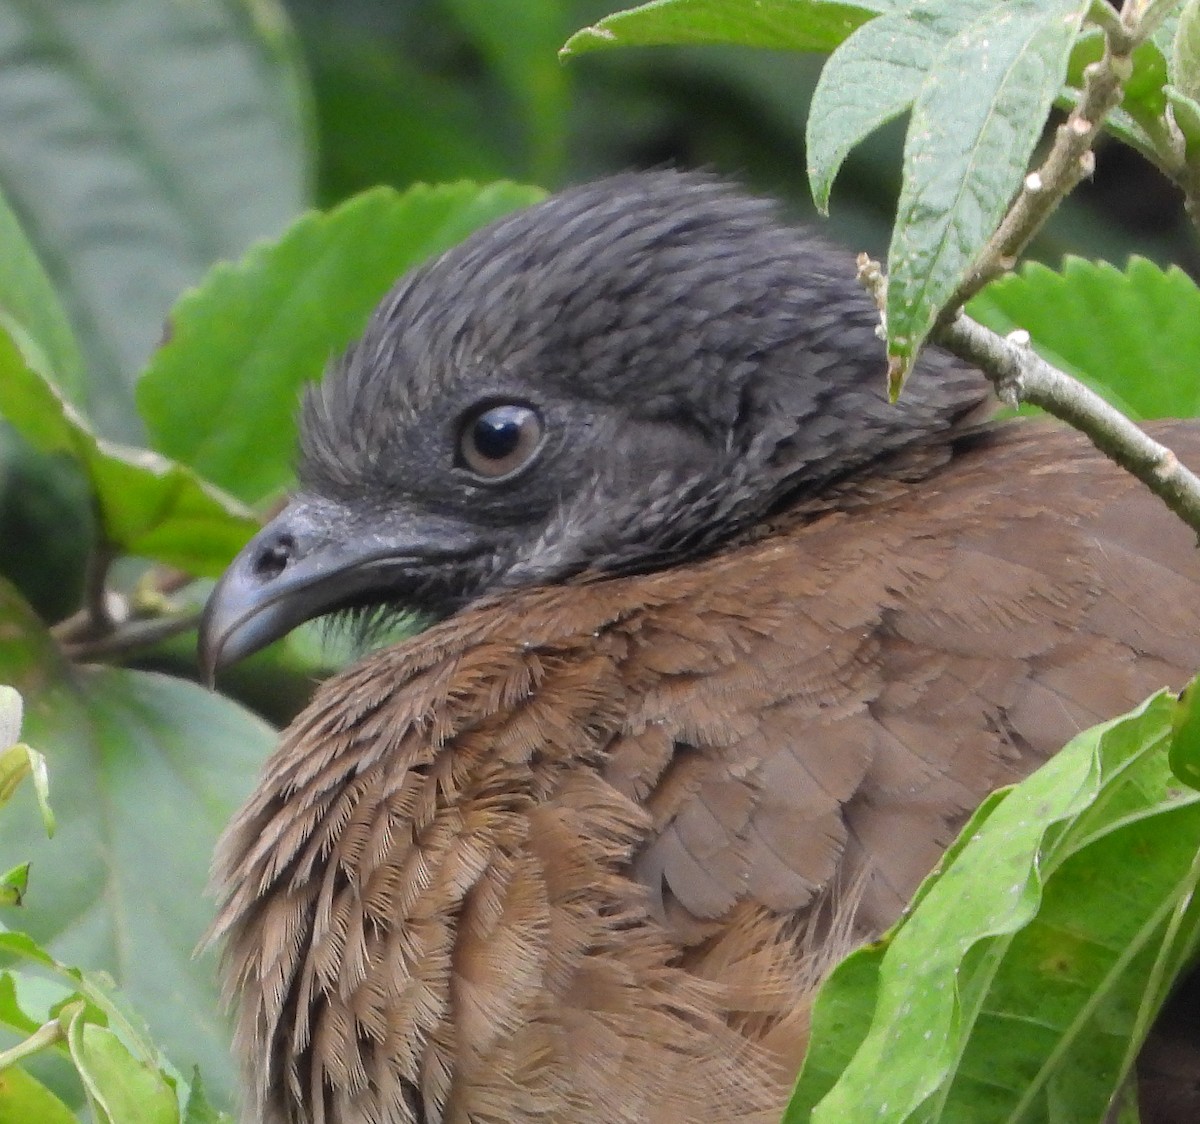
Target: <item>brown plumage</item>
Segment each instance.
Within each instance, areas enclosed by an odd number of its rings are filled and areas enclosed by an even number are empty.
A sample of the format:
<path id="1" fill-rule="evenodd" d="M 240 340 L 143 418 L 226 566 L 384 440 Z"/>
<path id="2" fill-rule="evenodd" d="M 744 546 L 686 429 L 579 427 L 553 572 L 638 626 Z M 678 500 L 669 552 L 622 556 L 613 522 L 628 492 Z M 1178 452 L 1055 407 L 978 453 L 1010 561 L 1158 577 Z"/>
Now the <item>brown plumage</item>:
<path id="1" fill-rule="evenodd" d="M 300 497 L 246 549 L 210 603 L 203 644 L 210 664 L 225 663 L 314 612 L 377 601 L 424 607 L 445 617 L 415 639 L 375 653 L 325 683 L 289 731 L 219 848 L 220 919 L 253 1119 L 275 1124 L 777 1120 L 806 1045 L 808 1003 L 826 968 L 852 946 L 888 924 L 985 793 L 1025 775 L 1075 733 L 1184 678 L 1200 660 L 1195 595 L 1200 569 L 1189 531 L 1077 435 L 1044 425 L 982 423 L 983 381 L 936 354 L 898 412 L 878 401 L 869 309 L 836 256 L 709 179 L 661 173 L 582 188 L 498 225 L 398 287 L 349 359 L 305 408 Z M 500 403 L 536 411 L 540 433 L 533 453 L 513 442 L 527 414 L 478 415 Z M 489 486 L 474 455 L 509 448 L 525 459 Z M 1172 422 L 1162 436 L 1200 461 L 1197 430 Z M 793 277 L 802 315 L 781 328 L 775 307 Z M 718 390 L 683 378 L 695 361 Z M 598 369 L 629 384 L 597 391 Z M 479 277 L 480 292 L 448 285 L 452 277 Z M 632 369 L 648 351 L 662 378 Z M 679 317 L 680 332 L 660 332 L 656 316 Z"/>

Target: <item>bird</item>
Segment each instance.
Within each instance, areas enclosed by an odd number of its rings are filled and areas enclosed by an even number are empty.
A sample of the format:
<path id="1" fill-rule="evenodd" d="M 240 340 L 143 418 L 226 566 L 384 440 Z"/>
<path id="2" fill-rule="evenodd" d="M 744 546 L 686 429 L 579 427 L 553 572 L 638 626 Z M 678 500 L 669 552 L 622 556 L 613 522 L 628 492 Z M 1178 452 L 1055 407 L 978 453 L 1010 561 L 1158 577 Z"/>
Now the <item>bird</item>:
<path id="1" fill-rule="evenodd" d="M 996 421 L 987 379 L 946 352 L 927 348 L 896 405 L 886 395 L 877 313 L 846 254 L 781 216 L 778 206 L 710 173 L 657 169 L 575 186 L 498 220 L 400 279 L 300 408 L 296 492 L 232 562 L 205 605 L 199 652 L 211 675 L 315 616 L 420 613 L 432 624 L 413 637 L 375 649 L 324 682 L 289 728 L 218 846 L 216 922 L 250 1119 L 268 1124 L 776 1121 L 807 1047 L 812 996 L 835 962 L 892 923 L 984 795 L 1029 774 L 1078 732 L 1185 678 L 1200 661 L 1199 564 L 1190 530 L 1077 432 L 1048 422 Z M 1197 428 L 1169 421 L 1152 430 L 1185 457 L 1200 458 Z"/>

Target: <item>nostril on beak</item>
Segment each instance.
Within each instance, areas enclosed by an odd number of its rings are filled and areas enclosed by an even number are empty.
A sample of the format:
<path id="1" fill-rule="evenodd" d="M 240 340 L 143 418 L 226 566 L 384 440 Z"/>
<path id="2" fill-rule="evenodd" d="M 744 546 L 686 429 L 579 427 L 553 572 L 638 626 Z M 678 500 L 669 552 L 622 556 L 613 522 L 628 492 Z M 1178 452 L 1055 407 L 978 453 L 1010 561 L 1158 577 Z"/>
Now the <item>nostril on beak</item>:
<path id="1" fill-rule="evenodd" d="M 255 575 L 265 581 L 277 578 L 287 567 L 295 556 L 296 544 L 293 536 L 285 534 L 269 544 L 265 544 L 254 560 L 253 567 Z"/>

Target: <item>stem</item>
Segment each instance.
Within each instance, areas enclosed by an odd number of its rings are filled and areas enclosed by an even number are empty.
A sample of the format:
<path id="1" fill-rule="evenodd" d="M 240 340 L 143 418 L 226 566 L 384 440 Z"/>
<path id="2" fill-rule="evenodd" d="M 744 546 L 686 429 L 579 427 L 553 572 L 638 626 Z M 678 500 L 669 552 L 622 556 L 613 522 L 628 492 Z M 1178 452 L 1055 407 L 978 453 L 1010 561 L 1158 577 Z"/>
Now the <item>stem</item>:
<path id="1" fill-rule="evenodd" d="M 1200 481 L 1170 450 L 1153 439 L 1087 387 L 1042 359 L 1031 348 L 1028 333 L 1021 330 L 1003 338 L 960 312 L 964 303 L 994 278 L 1011 269 L 1023 250 L 1066 195 L 1095 168 L 1092 146 L 1108 113 L 1121 102 L 1123 84 L 1132 72 L 1132 54 L 1180 0 L 1126 0 L 1118 15 L 1098 6 L 1090 16 L 1105 34 L 1103 58 L 1085 68 L 1083 89 L 1067 120 L 1056 131 L 1054 143 L 1041 167 L 1027 176 L 1024 185 L 977 261 L 945 306 L 931 337 L 964 360 L 979 368 L 993 383 L 1000 398 L 1013 406 L 1022 401 L 1038 406 L 1084 433 L 1104 454 L 1140 480 L 1200 537 Z M 859 255 L 859 278 L 885 317 L 887 279 L 878 263 Z M 1184 185 L 1189 216 L 1200 229 L 1200 193 L 1187 188 L 1200 185 L 1200 173 Z M 902 372 L 899 360 L 889 360 L 889 388 L 897 383 Z"/>
<path id="2" fill-rule="evenodd" d="M 68 638 L 61 640 L 65 655 L 73 662 L 89 662 L 124 658 L 195 628 L 199 622 L 200 614 L 195 612 L 142 619 L 135 619 L 116 626 L 106 634 L 89 637 Z"/>
<path id="3" fill-rule="evenodd" d="M 1149 37 L 1163 21 L 1171 11 L 1181 6 L 1181 0 L 1126 0 L 1122 7 L 1120 18 L 1121 23 L 1135 40 L 1135 45 Z"/>
<path id="4" fill-rule="evenodd" d="M 47 1048 L 65 1040 L 66 1034 L 63 1024 L 58 1018 L 44 1024 L 23 1041 L 8 1049 L 0 1052 L 0 1072 Z"/>
<path id="5" fill-rule="evenodd" d="M 170 604 L 168 596 L 185 588 L 195 579 L 179 571 L 161 568 L 129 599 L 119 598 L 120 614 L 115 616 L 111 607 L 117 596 L 106 586 L 114 552 L 100 545 L 89 560 L 85 577 L 84 604 L 80 610 L 50 629 L 69 661 L 77 662 L 122 659 L 196 627 L 200 614 L 194 611 L 181 611 Z"/>
<path id="6" fill-rule="evenodd" d="M 1107 402 L 1075 379 L 1043 360 L 1030 346 L 1028 333 L 1018 332 L 1003 338 L 965 315 L 936 329 L 933 337 L 957 356 L 978 367 L 993 382 L 1001 399 L 1012 405 L 1023 402 L 1038 406 L 1084 433 L 1104 454 L 1139 479 L 1200 536 L 1200 481 L 1169 449 L 1153 439 Z"/>
<path id="7" fill-rule="evenodd" d="M 1061 202 L 1081 180 L 1093 174 L 1095 161 L 1092 147 L 1107 115 L 1122 100 L 1123 84 L 1132 72 L 1132 50 L 1153 30 L 1147 17 L 1162 18 L 1161 6 L 1128 0 L 1118 18 L 1100 20 L 1106 38 L 1103 58 L 1085 67 L 1083 92 L 1065 122 L 1057 128 L 1054 142 L 1042 165 L 1026 177 L 1021 190 L 973 266 L 948 301 L 943 316 L 950 317 L 989 282 L 1012 269 L 1017 259 Z"/>
<path id="8" fill-rule="evenodd" d="M 1183 190 L 1185 213 L 1196 233 L 1200 234 L 1200 153 L 1193 153 L 1190 158 L 1186 158 L 1183 172 L 1175 177 Z"/>
<path id="9" fill-rule="evenodd" d="M 1046 362 L 1032 349 L 1028 333 L 1021 330 L 1002 337 L 964 314 L 935 328 L 931 338 L 960 358 L 979 369 L 993 384 L 1000 399 L 1012 407 L 1024 402 L 1037 406 L 1085 434 L 1099 450 L 1143 483 L 1200 536 L 1200 480 L 1178 460 L 1172 451 L 1151 438 L 1133 422 L 1076 379 Z M 887 278 L 878 262 L 861 253 L 858 258 L 858 279 L 881 310 L 886 307 Z"/>
<path id="10" fill-rule="evenodd" d="M 105 543 L 99 543 L 88 557 L 84 583 L 84 611 L 88 631 L 94 635 L 102 635 L 113 630 L 116 624 L 109 605 L 107 579 L 114 557 L 114 551 Z"/>
<path id="11" fill-rule="evenodd" d="M 169 596 L 182 590 L 196 580 L 191 574 L 164 566 L 158 566 L 150 576 L 152 588 L 158 595 Z"/>

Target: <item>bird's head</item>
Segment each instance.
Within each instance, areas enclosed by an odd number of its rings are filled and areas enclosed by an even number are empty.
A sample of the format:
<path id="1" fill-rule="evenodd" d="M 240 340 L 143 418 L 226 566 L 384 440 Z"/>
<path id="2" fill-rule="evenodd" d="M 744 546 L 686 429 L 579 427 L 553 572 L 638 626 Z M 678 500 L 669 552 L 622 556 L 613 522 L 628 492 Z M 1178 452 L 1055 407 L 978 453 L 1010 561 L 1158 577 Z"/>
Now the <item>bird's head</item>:
<path id="1" fill-rule="evenodd" d="M 235 559 L 209 599 L 201 632 L 201 657 L 211 671 L 243 657 L 312 617 L 351 606 L 379 604 L 443 615 L 490 593 L 556 581 L 583 571 L 613 573 L 650 569 L 711 550 L 788 501 L 807 496 L 912 444 L 946 439 L 987 397 L 981 378 L 934 354 L 895 407 L 886 402 L 874 307 L 854 281 L 852 260 L 779 220 L 771 203 L 742 195 L 713 176 L 660 172 L 625 175 L 568 191 L 496 222 L 401 280 L 374 312 L 362 338 L 305 397 L 300 419 L 298 493 Z"/>

